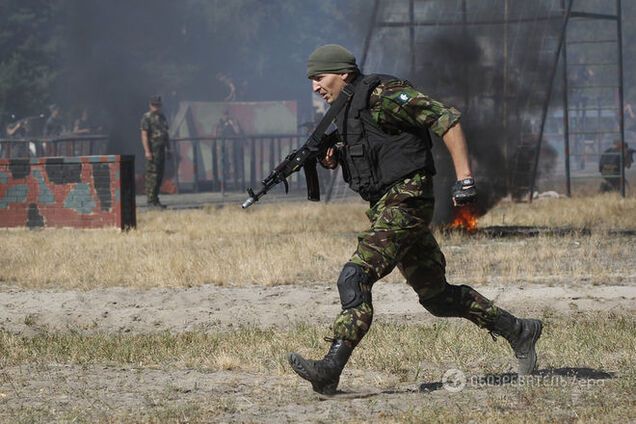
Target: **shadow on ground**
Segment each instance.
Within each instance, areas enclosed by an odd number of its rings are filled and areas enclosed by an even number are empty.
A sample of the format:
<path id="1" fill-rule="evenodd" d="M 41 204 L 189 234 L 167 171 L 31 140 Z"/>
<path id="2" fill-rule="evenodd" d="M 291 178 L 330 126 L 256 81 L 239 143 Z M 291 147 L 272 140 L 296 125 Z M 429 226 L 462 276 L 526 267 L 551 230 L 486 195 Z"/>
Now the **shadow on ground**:
<path id="1" fill-rule="evenodd" d="M 533 375 L 520 377 L 517 373 L 504 373 L 477 375 L 466 378 L 463 374 L 455 374 L 452 379 L 446 379 L 442 381 L 423 383 L 418 387 L 420 393 L 430 393 L 445 388 L 452 392 L 460 391 L 467 386 L 477 387 L 515 385 L 538 386 L 543 384 L 547 385 L 565 382 L 574 383 L 578 381 L 603 380 L 616 378 L 614 373 L 585 367 L 563 367 L 561 368 L 548 368 L 539 370 Z M 418 392 L 416 389 L 403 389 L 399 390 L 366 391 L 339 391 L 334 395 L 319 395 L 320 400 L 339 399 L 363 399 L 381 395 L 411 393 Z"/>
<path id="2" fill-rule="evenodd" d="M 481 387 L 486 386 L 502 386 L 510 384 L 520 384 L 531 385 L 550 384 L 555 382 L 555 380 L 566 380 L 572 383 L 577 381 L 602 380 L 611 379 L 615 378 L 615 373 L 590 368 L 580 367 L 563 367 L 561 368 L 549 368 L 537 370 L 533 375 L 520 377 L 517 373 L 504 373 L 479 375 L 466 378 L 463 374 L 460 376 L 454 376 L 453 380 L 426 383 L 422 383 L 419 388 L 419 392 L 432 392 L 443 388 L 448 387 L 450 391 L 457 391 L 462 390 L 465 385 L 469 385 Z"/>

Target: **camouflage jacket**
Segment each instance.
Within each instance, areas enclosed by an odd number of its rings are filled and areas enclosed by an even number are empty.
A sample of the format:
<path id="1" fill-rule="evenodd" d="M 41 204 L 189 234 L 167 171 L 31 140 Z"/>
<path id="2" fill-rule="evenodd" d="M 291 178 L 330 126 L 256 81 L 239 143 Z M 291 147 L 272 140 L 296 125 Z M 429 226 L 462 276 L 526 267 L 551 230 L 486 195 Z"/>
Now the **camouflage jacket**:
<path id="1" fill-rule="evenodd" d="M 599 171 L 603 176 L 610 177 L 619 177 L 621 174 L 620 168 L 621 162 L 620 147 L 611 147 L 604 151 L 599 160 Z M 624 168 L 631 168 L 633 161 L 633 153 L 635 152 L 633 149 L 625 148 L 624 162 L 623 164 Z"/>
<path id="2" fill-rule="evenodd" d="M 149 142 L 154 143 L 162 143 L 167 144 L 169 139 L 169 127 L 167 119 L 161 112 L 154 112 L 148 111 L 142 117 L 140 129 L 147 132 Z"/>
<path id="3" fill-rule="evenodd" d="M 405 129 L 419 127 L 429 128 L 437 135 L 441 137 L 454 125 L 459 121 L 461 114 L 457 109 L 445 105 L 421 93 L 411 86 L 408 82 L 400 80 L 394 80 L 381 83 L 372 91 L 369 101 L 371 114 L 373 118 L 383 131 L 392 134 L 401 132 Z"/>

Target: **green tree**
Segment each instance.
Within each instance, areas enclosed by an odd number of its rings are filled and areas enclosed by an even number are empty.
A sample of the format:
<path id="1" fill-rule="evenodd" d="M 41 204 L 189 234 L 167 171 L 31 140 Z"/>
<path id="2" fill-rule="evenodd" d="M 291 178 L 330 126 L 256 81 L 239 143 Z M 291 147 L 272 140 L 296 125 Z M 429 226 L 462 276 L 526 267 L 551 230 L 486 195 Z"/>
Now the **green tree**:
<path id="1" fill-rule="evenodd" d="M 2 0 L 0 6 L 0 121 L 6 122 L 12 113 L 19 117 L 43 111 L 51 99 L 51 94 L 58 72 L 58 64 L 55 59 L 59 40 L 55 35 L 54 17 L 56 10 L 56 3 L 43 0 L 33 0 L 26 2 L 18 0 Z"/>
<path id="2" fill-rule="evenodd" d="M 215 77 L 217 73 L 224 73 L 249 86 L 245 97 L 251 100 L 297 99 L 309 103 L 309 86 L 304 77 L 306 57 L 317 45 L 328 42 L 341 42 L 354 50 L 362 44 L 351 42 L 365 32 L 370 9 L 364 0 L 339 1 L 257 0 L 128 0 L 99 1 L 93 0 L 0 0 L 0 120 L 5 121 L 12 112 L 20 117 L 46 112 L 46 106 L 53 102 L 62 104 L 71 116 L 86 107 L 102 113 L 105 122 L 120 140 L 114 151 L 129 152 L 129 136 L 138 126 L 138 114 L 144 109 L 148 94 L 160 93 L 174 100 L 220 100 L 223 88 Z"/>

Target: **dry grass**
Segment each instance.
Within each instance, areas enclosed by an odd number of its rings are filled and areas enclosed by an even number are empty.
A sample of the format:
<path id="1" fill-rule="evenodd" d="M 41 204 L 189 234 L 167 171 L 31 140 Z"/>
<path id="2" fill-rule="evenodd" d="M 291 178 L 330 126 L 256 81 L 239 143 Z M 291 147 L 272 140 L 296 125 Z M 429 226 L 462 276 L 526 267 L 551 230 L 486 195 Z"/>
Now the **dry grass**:
<path id="1" fill-rule="evenodd" d="M 619 284 L 633 280 L 636 273 L 633 264 L 636 259 L 636 253 L 633 249 L 634 237 L 609 236 L 601 233 L 588 236 L 566 236 L 556 237 L 544 236 L 535 238 L 497 241 L 483 237 L 466 238 L 465 236 L 443 238 L 440 243 L 449 264 L 448 273 L 450 280 L 486 284 L 496 279 L 500 281 L 516 281 L 552 284 L 559 284 L 565 281 L 584 281 L 600 284 L 606 283 Z"/>
<path id="2" fill-rule="evenodd" d="M 616 194 L 603 194 L 589 197 L 585 197 L 535 200 L 532 204 L 523 204 L 504 202 L 499 204 L 480 219 L 480 226 L 501 225 L 561 226 L 596 229 L 636 229 L 636 196 L 622 199 Z"/>
<path id="3" fill-rule="evenodd" d="M 290 407 L 299 411 L 298 419 L 320 420 L 321 415 L 302 415 L 316 408 L 316 414 L 328 406 L 315 401 L 307 385 L 292 374 L 285 362 L 285 352 L 296 350 L 313 357 L 323 354 L 327 344 L 321 339 L 325 329 L 313 326 L 299 326 L 289 330 L 244 328 L 228 333 L 191 332 L 180 334 L 159 333 L 142 335 L 59 333 L 44 332 L 29 338 L 0 331 L 0 420 L 18 418 L 24 422 L 72 420 L 95 423 L 103 413 L 107 422 L 157 422 L 262 421 L 261 410 L 271 415 Z M 351 404 L 346 401 L 337 404 L 336 421 L 348 420 L 394 422 L 504 422 L 508 423 L 570 421 L 628 422 L 634 418 L 633 394 L 636 389 L 636 321 L 633 316 L 610 314 L 581 314 L 559 318 L 545 311 L 546 330 L 540 342 L 542 378 L 529 385 L 484 383 L 476 378 L 490 375 L 504 379 L 514 360 L 504 340 L 494 343 L 484 331 L 463 320 L 441 320 L 433 324 L 411 325 L 377 322 L 355 353 L 343 377 L 343 387 L 358 390 L 385 391 L 384 398 L 362 398 Z M 149 386 L 148 381 L 156 371 L 165 375 L 177 372 L 185 381 L 188 374 L 199 372 L 202 382 L 228 370 L 247 379 L 221 382 L 211 389 L 168 379 Z M 468 376 L 469 385 L 460 393 L 450 393 L 440 388 L 428 394 L 413 392 L 421 382 L 438 385 L 445 370 L 458 368 Z M 126 381 L 126 375 L 136 374 L 146 385 L 140 386 L 93 380 L 100 370 L 110 370 L 114 379 Z M 120 405 L 117 410 L 106 410 L 100 405 L 80 406 L 96 395 L 105 402 L 117 395 Z M 269 381 L 266 396 L 259 391 L 257 381 Z M 72 370 L 64 378 L 55 373 L 60 367 Z M 152 404 L 130 400 L 145 396 L 152 397 Z M 20 407 L 19 397 L 31 399 L 26 408 Z"/>
<path id="4" fill-rule="evenodd" d="M 540 316 L 546 324 L 539 346 L 542 378 L 532 385 L 509 384 L 469 385 L 458 394 L 440 388 L 441 376 L 450 368 L 460 369 L 469 377 L 506 377 L 515 360 L 503 339 L 494 344 L 486 332 L 463 320 L 451 319 L 413 324 L 380 315 L 352 358 L 340 384 L 343 390 L 382 392 L 373 396 L 318 403 L 308 384 L 292 374 L 285 360 L 285 352 L 294 351 L 318 358 L 328 346 L 322 339 L 330 330 L 313 324 L 284 328 L 241 327 L 221 332 L 209 326 L 198 331 L 134 334 L 118 332 L 86 332 L 80 329 L 55 332 L 34 324 L 36 317 L 24 317 L 30 336 L 0 330 L 0 422 L 296 422 L 491 422 L 500 423 L 547 422 L 633 422 L 636 418 L 633 395 L 636 390 L 636 320 L 631 313 L 557 313 L 547 309 Z M 281 284 L 333 281 L 356 245 L 356 232 L 365 229 L 364 204 L 314 204 L 283 203 L 256 206 L 247 212 L 231 207 L 196 210 L 139 213 L 139 229 L 126 233 L 107 230 L 0 231 L 0 281 L 33 288 L 91 288 L 117 286 L 144 288 L 165 286 Z M 636 229 L 636 200 L 602 196 L 586 199 L 562 199 L 523 204 L 500 204 L 480 220 L 480 225 L 514 225 L 571 226 L 593 229 L 591 235 L 505 239 L 496 240 L 459 234 L 437 234 L 449 264 L 449 277 L 454 283 L 504 280 L 561 284 L 565 281 L 634 284 L 636 253 L 633 236 L 613 236 L 606 231 L 615 228 Z M 422 381 L 435 389 L 430 394 L 416 391 Z M 402 281 L 395 272 L 387 280 Z"/>
<path id="5" fill-rule="evenodd" d="M 246 212 L 234 207 L 212 207 L 196 210 L 139 213 L 139 229 L 125 233 L 112 230 L 5 230 L 0 232 L 0 281 L 35 288 L 90 288 L 119 286 L 140 288 L 159 287 L 186 287 L 210 284 L 225 286 L 257 284 L 262 285 L 290 284 L 334 280 L 355 247 L 357 231 L 363 230 L 367 224 L 363 203 L 341 204 L 280 203 L 257 206 Z M 502 279 L 540 281 L 587 276 L 597 282 L 619 281 L 634 276 L 632 238 L 609 236 L 603 231 L 612 228 L 636 228 L 636 199 L 621 199 L 616 196 L 600 196 L 586 199 L 541 200 L 530 205 L 504 203 L 496 207 L 480 220 L 480 225 L 538 225 L 586 227 L 594 230 L 592 236 L 549 237 L 495 241 L 470 236 L 437 234 L 449 264 L 449 276 L 452 280 L 488 282 L 495 272 Z M 401 281 L 401 277 L 396 272 L 388 277 L 388 281 Z"/>
<path id="6" fill-rule="evenodd" d="M 325 353 L 328 345 L 322 338 L 331 333 L 325 327 L 302 324 L 289 329 L 245 327 L 223 332 L 194 331 L 175 334 L 168 332 L 137 334 L 86 333 L 77 331 L 54 332 L 41 329 L 36 335 L 26 336 L 0 331 L 0 369 L 22 365 L 71 364 L 86 366 L 100 364 L 124 366 L 194 369 L 209 371 L 236 370 L 259 373 L 290 374 L 285 352 L 298 351 L 310 357 L 318 357 Z M 514 362 L 506 342 L 500 338 L 495 344 L 487 332 L 462 319 L 448 319 L 422 324 L 408 324 L 377 321 L 350 361 L 350 368 L 369 370 L 390 374 L 400 382 L 416 383 L 422 379 L 430 381 L 440 377 L 435 370 L 456 366 L 468 373 L 507 373 Z M 547 309 L 544 314 L 545 333 L 540 342 L 541 368 L 586 367 L 614 372 L 629 369 L 636 372 L 636 320 L 635 316 L 612 313 L 579 313 L 568 316 L 557 316 Z"/>

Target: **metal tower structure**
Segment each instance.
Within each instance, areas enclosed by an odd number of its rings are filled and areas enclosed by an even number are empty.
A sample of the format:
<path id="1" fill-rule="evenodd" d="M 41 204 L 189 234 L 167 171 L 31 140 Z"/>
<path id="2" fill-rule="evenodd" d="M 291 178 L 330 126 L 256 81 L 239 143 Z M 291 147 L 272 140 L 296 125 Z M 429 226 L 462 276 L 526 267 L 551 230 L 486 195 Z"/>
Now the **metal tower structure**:
<path id="1" fill-rule="evenodd" d="M 389 48 L 384 52 L 381 44 L 392 37 L 401 40 L 393 44 L 409 54 L 403 68 L 409 79 L 415 79 L 425 64 L 421 63 L 422 36 L 418 37 L 418 31 L 426 30 L 427 35 L 445 31 L 460 35 L 468 41 L 469 33 L 480 41 L 490 36 L 490 44 L 495 43 L 499 62 L 493 65 L 502 75 L 502 85 L 495 94 L 480 96 L 480 103 L 490 96 L 498 113 L 503 116 L 498 123 L 506 131 L 511 129 L 514 114 L 523 114 L 531 124 L 521 123 L 516 134 L 504 148 L 506 174 L 504 178 L 509 192 L 532 200 L 535 189 L 549 121 L 559 114 L 563 118 L 558 133 L 562 136 L 566 195 L 571 196 L 571 178 L 590 178 L 585 176 L 571 176 L 572 159 L 579 163 L 588 155 L 599 156 L 606 144 L 620 140 L 620 193 L 625 196 L 625 176 L 623 164 L 625 160 L 625 131 L 623 104 L 622 11 L 621 0 L 608 0 L 606 6 L 614 6 L 614 12 L 585 11 L 587 0 L 545 0 L 541 2 L 514 2 L 510 0 L 374 0 L 368 30 L 364 41 L 360 64 L 363 71 L 368 64 L 372 49 L 391 55 Z M 512 103 L 520 104 L 519 92 L 514 93 L 509 82 L 515 79 L 514 71 L 517 77 L 531 87 L 524 110 L 513 110 Z M 470 108 L 476 92 L 484 88 L 465 85 L 463 95 L 464 108 Z M 614 36 L 607 37 L 607 27 L 598 31 L 594 26 L 598 21 L 615 25 Z M 598 50 L 615 53 L 599 60 Z M 577 25 L 589 26 L 590 31 L 574 30 Z M 617 124 L 612 128 L 602 124 L 608 120 Z M 562 95 L 559 103 L 555 105 L 559 88 Z M 587 34 L 586 38 L 577 38 L 573 34 Z M 522 33 L 519 28 L 529 26 L 528 32 Z M 398 36 L 388 35 L 387 31 L 399 32 Z M 471 69 L 464 69 L 469 81 Z M 517 60 L 517 70 L 511 65 Z M 548 113 L 555 108 L 561 112 Z M 585 78 L 586 73 L 595 78 Z"/>

